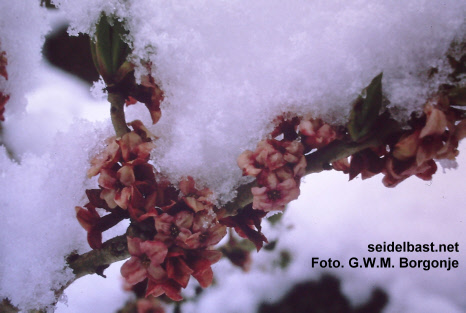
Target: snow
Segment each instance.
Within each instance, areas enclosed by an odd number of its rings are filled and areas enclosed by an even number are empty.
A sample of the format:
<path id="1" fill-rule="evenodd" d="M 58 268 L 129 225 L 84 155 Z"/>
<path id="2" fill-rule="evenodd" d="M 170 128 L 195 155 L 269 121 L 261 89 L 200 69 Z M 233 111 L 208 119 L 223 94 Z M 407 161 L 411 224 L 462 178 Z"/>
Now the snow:
<path id="1" fill-rule="evenodd" d="M 335 122 L 344 122 L 351 101 L 380 71 L 384 72 L 383 87 L 392 104 L 407 112 L 420 107 L 429 92 L 445 75 L 444 54 L 464 23 L 466 5 L 461 2 L 410 1 L 405 3 L 362 1 L 189 1 L 82 1 L 60 0 L 61 8 L 72 23 L 72 31 L 90 32 L 101 11 L 114 12 L 126 19 L 134 49 L 133 59 L 151 59 L 154 75 L 165 93 L 161 121 L 150 129 L 160 138 L 152 160 L 160 170 L 174 181 L 190 174 L 200 183 L 211 188 L 225 201 L 233 197 L 232 189 L 242 181 L 235 159 L 243 150 L 253 148 L 272 128 L 271 120 L 281 112 L 311 113 Z M 7 52 L 9 80 L 0 80 L 0 91 L 12 92 L 3 129 L 4 141 L 21 163 L 10 160 L 3 149 L 0 153 L 0 251 L 0 294 L 23 309 L 49 305 L 55 298 L 50 288 L 58 288 L 72 276 L 65 267 L 64 256 L 75 250 L 82 252 L 87 248 L 85 233 L 75 219 L 74 206 L 85 204 L 84 189 L 96 186 L 96 181 L 85 178 L 90 158 L 102 148 L 104 139 L 112 135 L 106 103 L 89 97 L 83 86 L 64 75 L 40 65 L 40 49 L 47 26 L 44 12 L 36 6 L 38 1 L 31 0 L 12 3 L 0 2 L 0 47 Z M 283 222 L 293 228 L 280 231 L 267 227 L 264 231 L 269 238 L 280 237 L 277 250 L 286 249 L 293 253 L 293 261 L 286 271 L 275 270 L 270 262 L 278 255 L 264 251 L 257 255 L 251 273 L 246 275 L 223 261 L 213 267 L 220 285 L 208 289 L 198 302 L 187 305 L 187 312 L 252 312 L 260 300 L 279 298 L 295 282 L 320 275 L 324 271 L 310 268 L 311 257 L 348 259 L 367 256 L 367 244 L 388 241 L 460 243 L 460 252 L 451 255 L 464 263 L 463 241 L 464 167 L 466 160 L 461 154 L 458 170 L 436 175 L 431 184 L 411 178 L 395 189 L 385 189 L 379 180 L 349 182 L 340 172 L 307 176 L 301 198 L 291 204 Z M 462 292 L 466 286 L 462 265 L 452 271 L 337 269 L 331 272 L 342 278 L 344 291 L 354 302 L 363 301 L 375 284 L 384 287 L 392 301 L 386 312 L 462 312 L 466 307 Z M 67 292 L 70 306 L 60 305 L 58 312 L 80 312 L 99 303 L 100 312 L 113 312 L 125 295 L 115 289 L 118 275 L 105 282 L 99 277 L 84 278 Z M 128 107 L 128 121 L 137 118 L 148 124 L 148 113 L 142 106 Z M 438 66 L 441 72 L 429 82 L 424 76 L 431 66 Z M 233 294 L 235 299 L 228 308 L 224 300 Z M 415 257 L 434 258 L 440 255 L 425 253 Z M 111 235 L 124 232 L 124 227 L 117 227 Z"/>
<path id="2" fill-rule="evenodd" d="M 78 136 L 83 136 L 74 129 L 74 123 L 80 124 L 75 120 L 81 118 L 81 122 L 96 122 L 105 120 L 109 110 L 106 101 L 94 99 L 89 93 L 88 85 L 74 78 L 70 75 L 57 70 L 53 70 L 45 66 L 38 66 L 41 75 L 35 82 L 37 88 L 29 92 L 25 97 L 29 104 L 26 109 L 27 114 L 22 114 L 6 120 L 3 124 L 4 128 L 4 142 L 19 157 L 26 153 L 43 154 L 50 150 L 57 132 L 60 131 L 65 134 L 74 133 Z M 90 123 L 88 127 L 89 131 L 102 126 Z M 108 128 L 106 136 L 110 136 L 111 127 L 107 119 L 106 124 Z"/>
<path id="3" fill-rule="evenodd" d="M 464 22 L 466 5 L 460 1 L 443 2 L 422 0 L 404 2 L 344 1 L 256 0 L 252 1 L 171 1 L 153 0 L 131 1 L 84 1 L 58 0 L 60 7 L 71 20 L 71 32 L 93 32 L 93 24 L 101 12 L 114 13 L 126 22 L 134 52 L 133 60 L 150 60 L 155 78 L 165 93 L 166 99 L 162 105 L 162 120 L 151 130 L 161 138 L 153 160 L 173 182 L 188 174 L 211 187 L 225 201 L 232 197 L 231 190 L 237 185 L 241 175 L 234 161 L 243 150 L 253 148 L 272 128 L 270 121 L 284 112 L 309 113 L 340 123 L 345 121 L 353 99 L 379 72 L 384 71 L 383 87 L 393 105 L 399 108 L 399 118 L 406 118 L 413 109 L 419 110 L 427 95 L 444 75 L 442 60 L 451 42 Z M 427 81 L 427 71 L 434 66 L 440 67 L 440 74 L 431 81 Z"/>
<path id="4" fill-rule="evenodd" d="M 113 263 L 105 272 L 107 279 L 93 275 L 91 279 L 84 278 L 78 280 L 68 287 L 65 295 L 61 302 L 58 303 L 55 312 L 58 313 L 74 313 L 91 312 L 114 313 L 121 309 L 127 300 L 131 299 L 130 293 L 123 290 L 122 278 L 120 275 L 120 268 L 124 262 Z"/>
<path id="5" fill-rule="evenodd" d="M 111 136 L 112 129 L 108 122 L 99 123 L 81 119 L 96 114 L 102 115 L 103 105 L 106 113 L 108 109 L 106 103 L 93 101 L 87 92 L 87 98 L 84 92 L 86 88 L 81 84 L 60 72 L 41 66 L 42 81 L 38 82 L 39 89 L 27 97 L 30 102 L 27 108 L 28 114 L 9 119 L 3 124 L 5 141 L 21 163 L 9 159 L 3 147 L 0 152 L 0 189 L 2 193 L 0 197 L 1 210 L 0 215 L 1 224 L 0 255 L 0 294 L 25 309 L 48 305 L 54 301 L 55 296 L 51 288 L 58 288 L 73 276 L 69 270 L 65 271 L 65 257 L 75 250 L 82 252 L 88 251 L 85 232 L 76 220 L 74 206 L 86 204 L 84 192 L 85 188 L 95 188 L 97 181 L 87 179 L 86 172 L 90 159 L 104 144 L 97 139 Z M 111 234 L 115 235 L 124 233 L 125 229 L 117 227 Z M 59 82 L 61 88 L 55 88 Z"/>
<path id="6" fill-rule="evenodd" d="M 38 69 L 44 37 L 49 28 L 48 23 L 46 19 L 45 10 L 39 9 L 36 0 L 25 0 L 12 3 L 8 1 L 0 1 L 0 51 L 5 51 L 8 62 L 8 81 L 0 75 L 0 92 L 10 95 L 10 99 L 6 106 L 6 110 L 5 115 L 14 114 L 18 114 L 24 112 L 27 102 L 24 98 L 24 94 L 32 88 L 38 75 Z"/>

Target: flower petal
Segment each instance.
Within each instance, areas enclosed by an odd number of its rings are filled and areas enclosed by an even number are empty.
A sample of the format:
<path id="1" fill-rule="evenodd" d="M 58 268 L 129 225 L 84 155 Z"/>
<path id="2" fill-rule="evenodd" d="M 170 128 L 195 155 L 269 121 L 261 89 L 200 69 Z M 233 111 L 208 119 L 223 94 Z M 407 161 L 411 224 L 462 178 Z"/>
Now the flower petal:
<path id="1" fill-rule="evenodd" d="M 165 281 L 168 277 L 166 272 L 160 265 L 156 266 L 152 264 L 146 269 L 151 280 L 155 281 L 156 282 L 160 282 Z"/>
<path id="2" fill-rule="evenodd" d="M 121 183 L 126 186 L 131 186 L 135 181 L 136 180 L 134 171 L 132 166 L 125 165 L 118 170 L 116 176 Z"/>
<path id="3" fill-rule="evenodd" d="M 193 214 L 187 211 L 182 211 L 176 214 L 174 222 L 176 226 L 177 226 L 180 228 L 191 228 L 191 227 L 193 223 Z"/>
<path id="4" fill-rule="evenodd" d="M 151 261 L 151 264 L 159 265 L 159 264 L 163 263 L 168 252 L 168 250 L 167 246 L 163 243 L 159 241 L 143 241 L 140 245 L 141 251 L 147 255 Z"/>
<path id="5" fill-rule="evenodd" d="M 118 181 L 116 172 L 112 170 L 103 168 L 100 172 L 100 175 L 98 179 L 98 184 L 102 187 L 106 189 L 115 189 Z"/>
<path id="6" fill-rule="evenodd" d="M 167 270 L 168 277 L 172 279 L 182 286 L 184 288 L 186 288 L 193 270 L 188 266 L 182 258 L 178 257 L 174 258 L 169 258 L 167 262 L 166 270 Z"/>
<path id="7" fill-rule="evenodd" d="M 127 240 L 128 250 L 131 256 L 140 256 L 144 253 L 143 252 L 141 248 L 142 239 L 141 239 L 137 237 L 131 237 L 127 236 Z"/>
<path id="8" fill-rule="evenodd" d="M 137 257 L 132 257 L 124 263 L 120 270 L 121 274 L 129 284 L 134 285 L 144 280 L 147 276 L 147 271 L 142 265 L 139 258 Z"/>
<path id="9" fill-rule="evenodd" d="M 115 203 L 119 206 L 124 209 L 127 209 L 129 201 L 131 197 L 131 187 L 125 187 L 120 190 L 116 192 L 114 199 Z"/>

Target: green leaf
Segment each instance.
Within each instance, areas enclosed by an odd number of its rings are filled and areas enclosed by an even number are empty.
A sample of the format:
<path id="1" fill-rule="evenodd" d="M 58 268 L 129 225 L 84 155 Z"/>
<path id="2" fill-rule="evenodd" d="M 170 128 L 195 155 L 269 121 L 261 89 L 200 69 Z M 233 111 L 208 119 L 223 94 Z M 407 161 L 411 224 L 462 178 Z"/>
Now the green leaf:
<path id="1" fill-rule="evenodd" d="M 377 121 L 382 104 L 382 77 L 383 73 L 379 73 L 362 92 L 362 94 L 353 102 L 353 106 L 347 126 L 350 135 L 353 141 L 359 141 L 367 137 Z"/>
<path id="2" fill-rule="evenodd" d="M 108 86 L 116 84 L 121 81 L 128 72 L 132 70 L 131 65 L 127 64 L 126 59 L 130 52 L 130 47 L 123 39 L 123 35 L 128 33 L 121 22 L 116 19 L 112 19 L 104 14 L 102 14 L 99 21 L 96 26 L 96 32 L 93 40 L 91 40 L 91 52 L 95 67 Z"/>
<path id="3" fill-rule="evenodd" d="M 95 41 L 95 45 L 97 61 L 97 68 L 99 72 L 102 76 L 106 82 L 110 80 L 113 73 L 112 69 L 111 54 L 111 49 L 112 45 L 111 40 L 111 27 L 106 16 L 103 13 L 96 27 Z"/>
<path id="4" fill-rule="evenodd" d="M 128 55 L 130 51 L 128 44 L 123 40 L 123 35 L 125 35 L 129 32 L 123 27 L 123 25 L 119 20 L 115 20 L 113 25 L 112 42 L 112 46 L 113 70 L 115 74 L 125 62 Z"/>

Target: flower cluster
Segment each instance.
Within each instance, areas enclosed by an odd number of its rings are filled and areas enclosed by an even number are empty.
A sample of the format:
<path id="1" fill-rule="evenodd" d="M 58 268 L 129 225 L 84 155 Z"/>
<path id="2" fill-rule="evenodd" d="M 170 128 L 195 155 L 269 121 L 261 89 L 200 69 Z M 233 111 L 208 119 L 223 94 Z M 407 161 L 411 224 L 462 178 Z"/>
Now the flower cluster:
<path id="1" fill-rule="evenodd" d="M 312 150 L 323 147 L 337 138 L 337 132 L 333 127 L 319 119 L 315 119 L 308 117 L 302 118 L 294 117 L 288 120 L 281 116 L 278 126 L 272 133 L 273 138 L 259 142 L 255 151 L 246 150 L 237 158 L 237 164 L 242 170 L 244 175 L 256 177 L 257 186 L 251 189 L 253 196 L 253 208 L 257 210 L 270 211 L 283 210 L 286 204 L 299 197 L 300 192 L 299 187 L 301 178 L 305 173 L 307 163 L 304 154 Z M 282 140 L 275 139 L 282 137 Z"/>
<path id="2" fill-rule="evenodd" d="M 379 173 L 384 173 L 383 184 L 388 187 L 393 187 L 413 175 L 425 180 L 431 180 L 433 174 L 437 171 L 437 166 L 434 160 L 440 160 L 445 159 L 453 161 L 459 153 L 457 149 L 459 140 L 466 137 L 466 121 L 461 119 L 450 107 L 448 97 L 438 96 L 429 101 L 425 106 L 422 116 L 412 118 L 410 122 L 412 126 L 410 130 L 405 131 L 396 141 L 388 145 L 362 151 L 352 156 L 350 163 L 346 158 L 333 163 L 335 169 L 349 172 L 351 180 L 361 172 L 363 180 Z"/>
<path id="3" fill-rule="evenodd" d="M 308 151 L 321 148 L 327 145 L 338 137 L 338 133 L 335 128 L 319 119 L 315 119 L 311 117 L 306 117 L 302 119 L 299 125 L 299 131 L 301 134 L 303 143 Z"/>
<path id="4" fill-rule="evenodd" d="M 273 139 L 270 139 L 259 142 L 254 152 L 248 150 L 244 152 L 239 156 L 237 161 L 238 165 L 243 171 L 243 175 L 256 176 L 258 187 L 253 187 L 251 191 L 254 196 L 253 203 L 253 208 L 264 211 L 283 210 L 286 204 L 299 196 L 299 181 L 303 173 L 306 166 L 306 162 L 303 153 L 303 148 L 302 144 L 296 141 L 280 141 Z"/>
<path id="5" fill-rule="evenodd" d="M 145 283 L 145 296 L 158 296 L 165 294 L 174 301 L 182 300 L 181 289 L 186 287 L 191 276 L 198 280 L 199 284 L 204 288 L 212 284 L 213 276 L 211 266 L 221 258 L 222 253 L 212 249 L 226 234 L 226 226 L 219 223 L 216 212 L 219 210 L 214 206 L 212 192 L 206 188 L 198 190 L 193 179 L 189 177 L 181 182 L 177 189 L 161 178 L 156 179 L 157 174 L 153 166 L 148 163 L 150 151 L 154 148 L 155 137 L 138 120 L 129 124 L 134 129 L 119 138 L 112 138 L 108 141 L 106 149 L 91 161 L 92 166 L 88 172 L 88 177 L 99 175 L 98 182 L 101 188 L 87 191 L 89 202 L 84 208 L 76 207 L 78 220 L 88 233 L 88 242 L 92 248 L 99 249 L 102 245 L 102 233 L 123 219 L 130 218 L 132 223 L 128 231 L 127 242 L 131 257 L 121 268 L 122 275 L 129 285 Z M 110 213 L 101 217 L 96 208 L 103 209 Z"/>
<path id="6" fill-rule="evenodd" d="M 146 217 L 146 231 L 144 235 L 149 240 L 143 240 L 137 237 L 128 236 L 128 246 L 131 257 L 121 268 L 121 273 L 128 283 L 133 285 L 147 279 L 146 296 L 152 295 L 157 296 L 165 294 L 173 300 L 181 300 L 181 289 L 186 287 L 192 275 L 204 289 L 212 283 L 213 277 L 211 266 L 221 258 L 222 253 L 212 249 L 226 234 L 226 227 L 218 222 L 215 207 L 210 201 L 205 198 L 206 190 L 197 191 L 194 187 L 194 181 L 189 176 L 188 179 L 182 182 L 180 189 L 183 195 L 170 205 L 163 208 L 155 208 L 154 213 L 150 217 Z"/>
<path id="7" fill-rule="evenodd" d="M 307 161 L 305 155 L 313 150 L 322 148 L 339 137 L 339 132 L 333 127 L 319 119 L 308 117 L 288 116 L 282 115 L 275 120 L 276 127 L 271 133 L 269 138 L 259 142 L 255 151 L 245 150 L 237 159 L 237 164 L 243 170 L 243 175 L 256 177 L 255 186 L 250 189 L 253 197 L 252 203 L 242 208 L 236 215 L 223 218 L 220 222 L 229 227 L 233 227 L 240 237 L 246 238 L 253 242 L 259 252 L 267 238 L 261 232 L 261 220 L 270 211 L 283 211 L 289 202 L 298 198 L 300 191 L 300 178 L 306 174 Z M 245 254 L 232 246 L 223 250 L 232 261 L 247 269 L 248 260 Z"/>
<path id="8" fill-rule="evenodd" d="M 88 177 L 99 175 L 98 181 L 100 189 L 85 191 L 90 202 L 83 207 L 76 207 L 78 221 L 88 233 L 88 242 L 93 249 L 100 248 L 102 243 L 102 232 L 112 227 L 117 223 L 128 216 L 136 220 L 142 220 L 147 216 L 151 215 L 156 204 L 161 204 L 163 198 L 155 180 L 155 173 L 152 166 L 148 162 L 151 150 L 155 147 L 153 140 L 157 139 L 149 132 L 140 121 L 136 120 L 128 124 L 133 127 L 133 131 L 127 133 L 120 138 L 110 138 L 104 151 L 91 160 L 91 167 L 88 171 Z M 99 214 L 95 208 L 100 208 L 112 213 L 102 218 Z"/>
<path id="9" fill-rule="evenodd" d="M 129 124 L 135 129 L 119 138 L 111 138 L 105 151 L 91 161 L 92 166 L 88 172 L 88 176 L 90 177 L 100 174 L 98 181 L 99 185 L 103 188 L 100 197 L 105 200 L 110 209 L 118 206 L 123 209 L 128 209 L 131 216 L 136 219 L 139 218 L 141 207 L 147 209 L 155 205 L 156 197 L 156 188 L 155 175 L 152 165 L 147 163 L 151 151 L 155 146 L 153 140 L 157 138 L 149 132 L 140 121 L 135 121 Z"/>
<path id="10" fill-rule="evenodd" d="M 6 59 L 6 54 L 4 51 L 0 51 L 0 76 L 1 76 L 6 80 L 8 80 L 8 74 L 6 68 L 8 64 L 7 57 Z M 10 97 L 9 95 L 5 95 L 1 90 L 0 93 L 0 121 L 4 121 L 5 104 L 6 104 Z"/>

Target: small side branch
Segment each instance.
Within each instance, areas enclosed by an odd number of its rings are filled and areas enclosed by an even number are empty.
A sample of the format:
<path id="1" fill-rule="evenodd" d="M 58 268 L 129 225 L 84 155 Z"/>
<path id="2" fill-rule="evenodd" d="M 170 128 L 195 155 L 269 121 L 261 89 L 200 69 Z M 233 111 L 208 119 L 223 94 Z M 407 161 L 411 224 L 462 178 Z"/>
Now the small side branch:
<path id="1" fill-rule="evenodd" d="M 307 166 L 306 169 L 306 175 L 314 173 L 318 173 L 326 170 L 331 163 L 336 161 L 350 156 L 358 152 L 371 147 L 378 147 L 381 143 L 377 138 L 373 138 L 360 143 L 354 142 L 345 142 L 338 140 L 333 141 L 325 147 L 316 151 L 313 153 L 306 155 Z"/>
<path id="2" fill-rule="evenodd" d="M 109 92 L 108 96 L 108 100 L 111 105 L 110 111 L 112 123 L 117 137 L 121 137 L 122 136 L 130 131 L 126 123 L 124 109 L 125 100 L 122 94 Z"/>
<path id="3" fill-rule="evenodd" d="M 129 252 L 128 252 L 126 235 L 122 235 L 111 239 L 104 243 L 103 244 L 101 249 L 93 250 L 81 255 L 73 254 L 69 256 L 67 260 L 70 267 L 75 275 L 73 281 L 83 276 L 90 274 L 102 274 L 103 270 L 113 263 L 119 261 L 129 258 Z"/>

